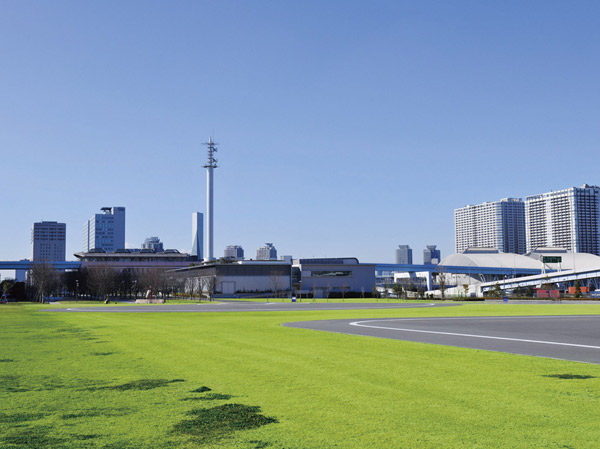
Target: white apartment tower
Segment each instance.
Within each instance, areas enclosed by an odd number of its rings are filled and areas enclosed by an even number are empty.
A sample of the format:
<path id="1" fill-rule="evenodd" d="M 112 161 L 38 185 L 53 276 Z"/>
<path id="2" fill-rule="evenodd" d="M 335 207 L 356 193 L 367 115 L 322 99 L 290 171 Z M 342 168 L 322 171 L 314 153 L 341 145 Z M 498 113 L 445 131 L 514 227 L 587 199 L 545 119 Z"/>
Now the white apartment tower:
<path id="1" fill-rule="evenodd" d="M 66 224 L 53 221 L 41 221 L 33 224 L 31 235 L 32 253 L 32 259 L 34 262 L 41 261 L 52 262 L 65 261 L 66 243 Z"/>
<path id="2" fill-rule="evenodd" d="M 521 199 L 505 198 L 499 201 L 483 203 L 475 206 L 470 205 L 454 210 L 455 224 L 455 249 L 457 253 L 461 252 L 470 247 L 489 248 L 495 248 L 506 253 L 524 254 L 526 250 L 526 238 L 525 205 Z"/>
<path id="3" fill-rule="evenodd" d="M 115 250 L 125 248 L 125 207 L 102 207 L 103 214 L 94 214 L 84 225 L 83 246 L 84 252 L 88 252 L 93 249 L 101 249 L 107 252 L 114 252 Z"/>
<path id="4" fill-rule="evenodd" d="M 525 198 L 525 209 L 527 236 L 527 250 L 531 251 L 539 247 L 561 247 L 577 253 L 588 253 L 600 255 L 600 187 L 585 184 L 580 188 L 573 187 L 558 191 L 545 193 L 531 196 Z"/>

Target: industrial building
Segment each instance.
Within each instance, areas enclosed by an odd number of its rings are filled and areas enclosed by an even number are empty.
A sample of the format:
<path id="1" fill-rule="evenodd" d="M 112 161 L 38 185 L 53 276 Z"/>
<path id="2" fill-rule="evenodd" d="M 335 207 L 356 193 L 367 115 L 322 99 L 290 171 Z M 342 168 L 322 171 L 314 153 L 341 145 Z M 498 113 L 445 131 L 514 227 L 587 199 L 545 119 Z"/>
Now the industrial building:
<path id="1" fill-rule="evenodd" d="M 84 225 L 83 246 L 83 252 L 88 252 L 94 249 L 101 249 L 107 252 L 111 252 L 120 249 L 125 248 L 125 207 L 102 207 L 103 214 L 94 214 Z"/>
<path id="2" fill-rule="evenodd" d="M 587 253 L 600 255 L 600 187 L 585 184 L 580 188 L 573 187 L 553 192 L 525 197 L 525 214 L 527 238 L 527 252 L 539 247 L 561 247 L 576 253 Z"/>
<path id="3" fill-rule="evenodd" d="M 35 262 L 56 262 L 65 261 L 66 243 L 66 224 L 53 221 L 44 221 L 34 223 L 32 228 L 31 235 L 32 259 Z"/>
<path id="4" fill-rule="evenodd" d="M 476 247 L 487 248 L 496 248 L 500 251 L 507 253 L 525 254 L 526 250 L 525 204 L 521 199 L 505 198 L 495 202 L 487 202 L 477 205 L 469 205 L 454 210 L 455 226 L 455 251 L 460 253 L 468 248 Z"/>

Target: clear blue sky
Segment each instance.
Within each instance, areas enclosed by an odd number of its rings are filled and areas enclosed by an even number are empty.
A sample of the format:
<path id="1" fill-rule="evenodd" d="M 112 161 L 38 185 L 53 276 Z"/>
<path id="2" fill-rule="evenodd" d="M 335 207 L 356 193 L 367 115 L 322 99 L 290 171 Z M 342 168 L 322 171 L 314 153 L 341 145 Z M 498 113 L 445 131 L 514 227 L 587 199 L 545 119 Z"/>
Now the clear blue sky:
<path id="1" fill-rule="evenodd" d="M 392 262 L 397 244 L 410 244 L 419 263 L 425 244 L 438 244 L 444 257 L 454 251 L 453 209 L 469 204 L 528 195 L 589 183 L 598 185 L 598 143 L 600 139 L 599 1 L 173 1 L 40 1 L 0 0 L 0 189 L 3 208 L 0 225 L 0 260 L 30 257 L 30 230 L 34 221 L 49 220 L 67 222 L 67 258 L 81 249 L 83 222 L 104 206 L 127 207 L 126 241 L 137 248 L 147 236 L 158 235 L 168 248 L 191 249 L 191 212 L 205 210 L 205 142 L 211 134 L 220 143 L 215 181 L 215 253 L 220 255 L 227 244 L 241 244 L 250 258 L 263 242 L 273 242 L 280 253 L 296 257 L 357 256 L 361 261 Z"/>

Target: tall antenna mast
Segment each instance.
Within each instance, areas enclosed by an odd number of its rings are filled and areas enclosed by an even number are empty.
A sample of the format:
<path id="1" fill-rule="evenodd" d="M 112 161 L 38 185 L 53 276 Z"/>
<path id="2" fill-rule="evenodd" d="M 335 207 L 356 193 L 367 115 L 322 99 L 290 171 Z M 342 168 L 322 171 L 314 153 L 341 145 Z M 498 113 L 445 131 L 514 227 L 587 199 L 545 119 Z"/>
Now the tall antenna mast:
<path id="1" fill-rule="evenodd" d="M 207 169 L 207 260 L 214 260 L 213 249 L 213 222 L 214 218 L 213 213 L 213 169 L 217 168 L 217 160 L 214 156 L 214 153 L 218 151 L 216 146 L 217 144 L 212 141 L 212 137 L 209 137 L 209 141 L 202 144 L 207 146 L 207 163 L 203 167 Z"/>

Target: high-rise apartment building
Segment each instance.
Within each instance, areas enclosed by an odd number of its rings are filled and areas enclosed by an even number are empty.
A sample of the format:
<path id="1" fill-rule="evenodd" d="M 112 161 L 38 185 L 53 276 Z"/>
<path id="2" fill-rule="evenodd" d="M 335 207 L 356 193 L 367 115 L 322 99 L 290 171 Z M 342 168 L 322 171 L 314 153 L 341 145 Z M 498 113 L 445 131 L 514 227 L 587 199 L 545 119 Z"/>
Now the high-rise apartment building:
<path id="1" fill-rule="evenodd" d="M 107 252 L 112 252 L 116 250 L 125 248 L 125 207 L 104 207 L 100 209 L 104 212 L 93 216 L 84 224 L 83 249 L 85 253 L 93 249 L 101 249 Z"/>
<path id="2" fill-rule="evenodd" d="M 470 247 L 483 248 L 495 248 L 506 253 L 525 254 L 526 247 L 525 204 L 521 199 L 505 198 L 499 201 L 483 203 L 475 206 L 470 205 L 454 210 L 455 224 L 455 249 L 458 254 Z"/>
<path id="3" fill-rule="evenodd" d="M 244 258 L 244 251 L 242 247 L 238 245 L 230 245 L 225 248 L 224 253 L 224 257 L 227 258 L 233 258 L 239 260 L 243 260 Z"/>
<path id="4" fill-rule="evenodd" d="M 573 187 L 562 190 L 525 197 L 525 213 L 527 237 L 527 250 L 531 251 L 539 247 L 560 247 L 575 252 L 580 252 L 600 255 L 600 187 L 585 184 L 580 188 Z"/>
<path id="5" fill-rule="evenodd" d="M 52 262 L 65 261 L 66 245 L 66 224 L 53 221 L 41 221 L 33 224 L 31 234 L 32 256 L 32 261 L 41 261 Z"/>
<path id="6" fill-rule="evenodd" d="M 154 251 L 155 252 L 159 253 L 164 252 L 164 250 L 163 243 L 160 241 L 159 237 L 150 237 L 146 238 L 144 243 L 142 243 L 142 249 L 149 249 Z"/>
<path id="7" fill-rule="evenodd" d="M 426 249 L 423 252 L 423 265 L 436 265 L 440 263 L 441 259 L 441 254 L 440 250 L 437 250 L 436 247 L 438 245 L 426 245 Z"/>
<path id="8" fill-rule="evenodd" d="M 413 264 L 412 254 L 412 250 L 409 245 L 398 245 L 398 247 L 395 251 L 395 258 L 396 264 Z"/>
<path id="9" fill-rule="evenodd" d="M 265 243 L 265 246 L 261 247 L 260 246 L 257 250 L 256 260 L 277 260 L 277 251 L 275 247 L 274 247 L 272 243 Z"/>

